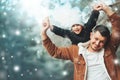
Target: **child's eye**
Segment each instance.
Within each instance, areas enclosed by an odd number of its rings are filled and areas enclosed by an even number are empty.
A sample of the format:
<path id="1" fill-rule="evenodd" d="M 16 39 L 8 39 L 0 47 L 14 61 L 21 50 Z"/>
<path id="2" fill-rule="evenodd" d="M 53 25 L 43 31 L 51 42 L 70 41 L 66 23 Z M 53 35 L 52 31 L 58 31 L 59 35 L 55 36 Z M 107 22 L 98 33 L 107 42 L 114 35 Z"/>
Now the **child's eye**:
<path id="1" fill-rule="evenodd" d="M 98 38 L 95 38 L 95 40 L 98 40 Z"/>

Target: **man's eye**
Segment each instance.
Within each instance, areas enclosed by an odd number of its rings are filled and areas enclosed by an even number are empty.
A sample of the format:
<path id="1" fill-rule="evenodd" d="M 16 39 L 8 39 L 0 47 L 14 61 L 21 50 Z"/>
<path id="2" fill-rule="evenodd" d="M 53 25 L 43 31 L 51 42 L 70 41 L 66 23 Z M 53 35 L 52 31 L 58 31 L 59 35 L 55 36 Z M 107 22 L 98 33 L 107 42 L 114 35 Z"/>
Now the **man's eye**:
<path id="1" fill-rule="evenodd" d="M 95 38 L 95 40 L 98 40 L 98 38 Z"/>

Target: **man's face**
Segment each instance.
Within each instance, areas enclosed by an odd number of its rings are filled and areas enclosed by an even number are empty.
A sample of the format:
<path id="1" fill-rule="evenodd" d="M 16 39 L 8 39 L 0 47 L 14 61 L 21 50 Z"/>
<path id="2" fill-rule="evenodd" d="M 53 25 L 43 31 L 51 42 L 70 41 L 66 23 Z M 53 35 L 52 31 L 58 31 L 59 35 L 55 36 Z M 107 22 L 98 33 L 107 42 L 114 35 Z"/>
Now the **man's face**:
<path id="1" fill-rule="evenodd" d="M 72 32 L 76 33 L 74 34 L 79 34 L 82 30 L 82 26 L 78 25 L 76 25 L 72 27 Z"/>
<path id="2" fill-rule="evenodd" d="M 89 49 L 94 52 L 94 51 L 98 51 L 102 49 L 103 48 L 105 44 L 107 39 L 105 38 L 107 37 L 102 36 L 99 31 L 95 31 L 97 32 L 92 32 L 90 36 L 90 44 Z"/>

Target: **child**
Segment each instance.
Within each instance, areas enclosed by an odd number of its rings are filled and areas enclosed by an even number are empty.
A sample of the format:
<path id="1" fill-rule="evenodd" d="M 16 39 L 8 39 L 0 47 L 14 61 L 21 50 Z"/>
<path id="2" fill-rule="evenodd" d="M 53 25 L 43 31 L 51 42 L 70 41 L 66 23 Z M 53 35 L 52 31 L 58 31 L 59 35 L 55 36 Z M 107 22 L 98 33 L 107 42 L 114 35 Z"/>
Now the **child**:
<path id="1" fill-rule="evenodd" d="M 73 24 L 71 28 L 71 30 L 68 30 L 60 28 L 54 25 L 50 25 L 49 19 L 47 23 L 47 24 L 51 26 L 50 27 L 51 31 L 55 33 L 55 34 L 60 36 L 69 38 L 71 40 L 72 44 L 75 44 L 76 45 L 80 42 L 85 42 L 89 40 L 90 39 L 89 35 L 90 37 L 90 33 L 95 25 L 96 25 L 96 21 L 98 20 L 99 12 L 99 7 L 98 6 L 94 6 L 92 13 L 87 23 L 85 24 L 84 25 L 84 26 L 80 24 Z"/>

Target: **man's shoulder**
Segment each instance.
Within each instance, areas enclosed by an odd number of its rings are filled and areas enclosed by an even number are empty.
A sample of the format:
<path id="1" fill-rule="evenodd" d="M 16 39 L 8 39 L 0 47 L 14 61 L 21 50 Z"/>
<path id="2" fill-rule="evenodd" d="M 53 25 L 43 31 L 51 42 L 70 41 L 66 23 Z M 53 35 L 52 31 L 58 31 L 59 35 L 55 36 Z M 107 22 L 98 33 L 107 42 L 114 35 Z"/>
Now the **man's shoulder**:
<path id="1" fill-rule="evenodd" d="M 80 46 L 85 47 L 87 47 L 89 45 L 90 41 L 89 41 L 82 43 L 83 42 L 78 43 L 79 48 Z"/>

